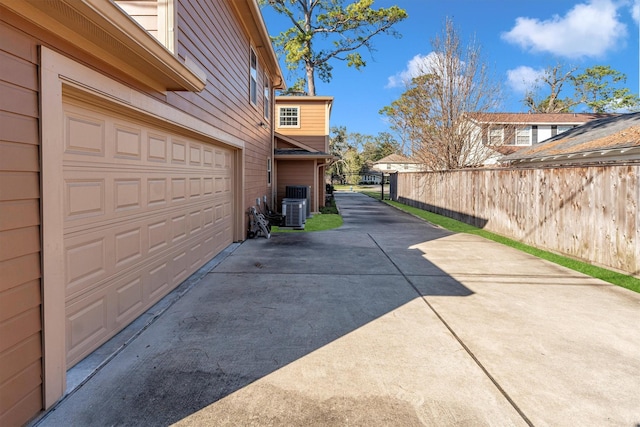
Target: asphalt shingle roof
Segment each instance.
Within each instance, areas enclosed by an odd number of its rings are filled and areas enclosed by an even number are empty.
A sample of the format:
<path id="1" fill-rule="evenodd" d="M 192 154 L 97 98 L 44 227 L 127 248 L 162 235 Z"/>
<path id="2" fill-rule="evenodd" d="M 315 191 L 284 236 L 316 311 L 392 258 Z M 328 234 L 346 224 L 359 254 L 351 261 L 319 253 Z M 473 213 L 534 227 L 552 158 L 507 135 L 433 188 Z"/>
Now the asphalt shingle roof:
<path id="1" fill-rule="evenodd" d="M 640 113 L 629 113 L 591 121 L 562 133 L 543 142 L 520 150 L 513 154 L 504 157 L 500 160 L 504 162 L 522 160 L 530 160 L 553 156 L 575 154 L 620 148 L 640 147 Z"/>

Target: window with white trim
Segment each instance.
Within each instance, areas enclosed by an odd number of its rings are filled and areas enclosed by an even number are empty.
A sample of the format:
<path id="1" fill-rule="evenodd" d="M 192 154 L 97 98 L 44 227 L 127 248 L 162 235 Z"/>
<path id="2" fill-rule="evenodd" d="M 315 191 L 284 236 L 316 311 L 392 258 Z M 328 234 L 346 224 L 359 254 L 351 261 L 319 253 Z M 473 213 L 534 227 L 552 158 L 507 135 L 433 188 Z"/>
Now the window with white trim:
<path id="1" fill-rule="evenodd" d="M 297 106 L 294 107 L 290 106 L 286 107 L 282 106 L 278 108 L 279 121 L 278 122 L 279 127 L 286 128 L 286 127 L 293 128 L 299 128 L 300 126 L 299 107 Z"/>
<path id="2" fill-rule="evenodd" d="M 531 126 L 526 126 L 524 127 L 520 127 L 516 129 L 516 132 L 515 145 L 531 145 Z"/>
<path id="3" fill-rule="evenodd" d="M 271 107 L 270 100 L 270 87 L 268 75 L 264 74 L 264 118 L 267 120 L 271 119 L 270 118 L 270 111 Z"/>
<path id="4" fill-rule="evenodd" d="M 250 102 L 255 105 L 257 105 L 257 56 L 254 50 L 251 48 L 250 57 Z"/>
<path id="5" fill-rule="evenodd" d="M 559 134 L 567 131 L 573 128 L 573 126 L 564 126 L 558 125 L 557 128 L 557 134 Z"/>
<path id="6" fill-rule="evenodd" d="M 501 145 L 503 144 L 504 136 L 504 129 L 501 127 L 490 127 L 488 133 L 489 146 L 490 145 Z"/>

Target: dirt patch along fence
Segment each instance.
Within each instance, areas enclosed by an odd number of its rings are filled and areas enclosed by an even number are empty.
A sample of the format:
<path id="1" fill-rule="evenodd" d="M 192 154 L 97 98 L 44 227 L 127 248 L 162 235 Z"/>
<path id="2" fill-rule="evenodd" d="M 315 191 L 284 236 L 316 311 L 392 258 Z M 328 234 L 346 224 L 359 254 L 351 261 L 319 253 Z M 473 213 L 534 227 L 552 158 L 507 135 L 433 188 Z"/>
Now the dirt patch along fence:
<path id="1" fill-rule="evenodd" d="M 447 216 L 530 245 L 636 275 L 640 275 L 640 215 L 638 209 L 640 198 L 640 165 L 610 165 L 529 169 L 487 169 L 395 174 L 392 179 L 393 199 L 405 204 Z"/>

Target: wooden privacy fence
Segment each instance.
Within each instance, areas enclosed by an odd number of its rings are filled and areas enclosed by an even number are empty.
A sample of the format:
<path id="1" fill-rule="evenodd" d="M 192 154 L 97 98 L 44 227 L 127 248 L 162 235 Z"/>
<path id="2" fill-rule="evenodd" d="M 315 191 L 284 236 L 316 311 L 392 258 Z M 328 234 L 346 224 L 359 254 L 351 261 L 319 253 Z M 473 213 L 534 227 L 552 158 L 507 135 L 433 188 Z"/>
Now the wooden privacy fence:
<path id="1" fill-rule="evenodd" d="M 397 182 L 394 200 L 456 219 L 536 247 L 563 254 L 597 264 L 628 272 L 634 275 L 640 274 L 640 216 L 638 209 L 640 198 L 640 165 L 609 165 L 531 169 L 490 169 L 397 174 L 393 177 Z"/>

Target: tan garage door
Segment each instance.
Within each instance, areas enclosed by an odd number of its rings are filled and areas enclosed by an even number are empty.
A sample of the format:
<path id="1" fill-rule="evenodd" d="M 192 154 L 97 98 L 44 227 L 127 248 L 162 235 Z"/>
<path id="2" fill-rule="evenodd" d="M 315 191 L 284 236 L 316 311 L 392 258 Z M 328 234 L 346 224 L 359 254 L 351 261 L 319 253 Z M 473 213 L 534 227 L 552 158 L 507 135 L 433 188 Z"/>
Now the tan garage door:
<path id="1" fill-rule="evenodd" d="M 233 240 L 232 151 L 225 147 L 204 143 L 159 126 L 68 100 L 64 105 L 64 150 L 62 171 L 64 182 L 64 230 L 67 367 L 72 366 L 128 324 L 229 244 Z"/>

